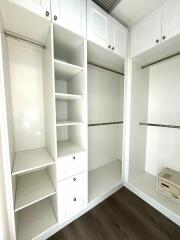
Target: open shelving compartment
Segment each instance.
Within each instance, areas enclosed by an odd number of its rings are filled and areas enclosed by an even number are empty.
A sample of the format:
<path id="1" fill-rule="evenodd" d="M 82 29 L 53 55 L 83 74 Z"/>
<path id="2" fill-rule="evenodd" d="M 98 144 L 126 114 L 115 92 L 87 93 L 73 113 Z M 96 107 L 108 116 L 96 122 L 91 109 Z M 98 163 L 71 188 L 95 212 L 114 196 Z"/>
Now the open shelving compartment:
<path id="1" fill-rule="evenodd" d="M 58 158 L 66 156 L 74 153 L 81 152 L 87 150 L 87 120 L 86 111 L 87 106 L 86 99 L 87 92 L 86 79 L 86 50 L 87 52 L 86 42 L 83 37 L 78 35 L 59 26 L 54 25 L 54 54 L 55 88 L 56 110 L 57 144 L 57 154 Z"/>
<path id="2" fill-rule="evenodd" d="M 10 153 L 10 157 L 9 172 L 12 173 L 11 178 L 9 182 L 12 187 L 11 192 L 13 197 L 10 199 L 13 212 L 11 214 L 12 225 L 11 227 L 14 231 L 11 239 L 24 240 L 34 239 L 44 233 L 48 230 L 57 226 L 56 197 L 55 165 L 56 153 L 56 130 L 55 99 L 54 97 L 55 87 L 53 75 L 52 43 L 52 26 L 47 22 L 46 36 L 44 40 L 35 38 L 34 44 L 30 44 L 25 35 L 22 40 L 18 34 L 16 40 L 10 36 L 6 39 L 5 35 L 1 35 L 1 44 L 3 44 L 3 56 L 5 64 L 3 66 L 5 74 L 5 94 L 7 105 L 7 115 Z M 37 43 L 37 40 L 42 40 L 41 44 Z M 40 35 L 45 33 L 43 28 Z"/>
<path id="3" fill-rule="evenodd" d="M 90 204 L 108 196 L 122 186 L 122 150 L 123 128 L 123 115 L 124 93 L 124 76 L 116 72 L 123 69 L 120 62 L 118 64 L 114 65 L 108 64 L 110 70 L 107 70 L 98 66 L 93 64 L 88 64 L 88 122 L 89 126 L 88 131 L 88 145 L 89 181 L 88 192 L 89 204 Z M 92 55 L 88 49 L 88 62 L 97 63 L 96 55 Z M 109 60 L 112 64 L 112 60 L 117 57 L 114 53 Z M 99 50 L 98 54 L 101 54 Z"/>
<path id="4" fill-rule="evenodd" d="M 180 113 L 179 98 L 180 84 L 179 80 L 180 72 L 179 68 L 180 58 L 177 54 L 180 51 L 178 38 L 173 38 L 151 50 L 132 59 L 131 108 L 130 142 L 128 187 L 154 207 L 179 225 L 180 225 L 180 209 L 179 204 L 158 192 L 157 187 L 157 175 L 165 168 L 170 168 L 177 171 L 180 171 L 180 165 L 179 161 L 180 153 L 180 147 L 179 143 L 180 137 L 180 131 L 179 127 L 180 123 Z M 172 57 L 175 53 L 178 56 Z"/>

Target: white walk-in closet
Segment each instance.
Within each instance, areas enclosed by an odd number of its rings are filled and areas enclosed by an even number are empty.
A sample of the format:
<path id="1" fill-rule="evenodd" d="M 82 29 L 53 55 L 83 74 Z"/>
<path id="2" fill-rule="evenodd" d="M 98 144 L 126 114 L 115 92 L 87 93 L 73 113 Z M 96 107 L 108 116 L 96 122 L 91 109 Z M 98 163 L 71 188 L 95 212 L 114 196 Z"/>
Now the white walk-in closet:
<path id="1" fill-rule="evenodd" d="M 4 208 L 8 209 L 3 213 L 7 221 L 9 238 L 5 237 L 1 240 L 44 240 L 52 235 L 91 209 L 124 186 L 130 190 L 174 222 L 180 226 L 180 204 L 157 191 L 157 176 L 165 167 L 180 172 L 180 107 L 179 103 L 180 81 L 180 4 L 179 0 L 160 1 L 158 5 L 131 25 L 120 23 L 117 13 L 119 4 L 115 5 L 110 15 L 92 0 L 45 0 L 41 1 L 29 0 L 1 0 L 0 5 L 0 149 L 2 176 L 4 191 Z"/>

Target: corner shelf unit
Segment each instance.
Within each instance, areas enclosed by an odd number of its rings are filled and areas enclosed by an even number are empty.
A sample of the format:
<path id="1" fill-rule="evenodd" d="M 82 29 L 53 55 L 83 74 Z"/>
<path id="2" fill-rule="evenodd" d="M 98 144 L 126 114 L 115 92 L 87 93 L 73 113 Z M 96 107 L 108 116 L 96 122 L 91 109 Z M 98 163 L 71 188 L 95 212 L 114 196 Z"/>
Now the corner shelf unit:
<path id="1" fill-rule="evenodd" d="M 56 193 L 55 189 L 47 172 L 47 170 L 40 170 L 42 171 L 38 171 L 24 175 L 18 177 L 16 181 L 16 186 L 17 184 L 16 191 L 15 211 L 16 212 L 24 208 L 48 197 L 51 196 Z"/>
<path id="2" fill-rule="evenodd" d="M 51 165 L 54 164 L 54 161 L 47 151 L 46 148 L 38 148 L 40 149 L 36 149 L 28 150 L 20 152 L 16 152 L 15 157 L 12 174 L 13 175 L 23 174 L 30 171 L 34 171 Z"/>
<path id="3" fill-rule="evenodd" d="M 57 225 L 57 221 L 54 213 L 50 199 L 48 198 L 31 206 L 26 208 L 27 209 L 22 210 L 18 213 L 18 217 L 17 236 L 18 240 L 25 240 L 34 239 L 52 228 L 56 225 Z"/>

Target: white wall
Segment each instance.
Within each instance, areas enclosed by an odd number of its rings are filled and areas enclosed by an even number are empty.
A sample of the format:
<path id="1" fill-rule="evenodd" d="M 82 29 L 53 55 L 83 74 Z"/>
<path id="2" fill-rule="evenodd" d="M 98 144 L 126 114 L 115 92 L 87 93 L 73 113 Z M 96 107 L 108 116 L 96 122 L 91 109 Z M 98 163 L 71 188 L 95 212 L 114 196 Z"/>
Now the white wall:
<path id="1" fill-rule="evenodd" d="M 124 82 L 123 77 L 117 74 L 91 66 L 89 66 L 88 69 L 88 123 L 101 123 L 123 121 L 123 104 Z M 91 170 L 100 167 L 118 159 L 121 160 L 122 158 L 122 132 L 123 124 L 118 124 L 116 125 L 109 125 L 97 126 L 89 127 L 88 147 L 89 157 L 89 170 Z"/>
<path id="2" fill-rule="evenodd" d="M 170 60 L 164 62 L 160 64 L 154 66 L 150 68 L 149 81 L 149 93 L 148 116 L 148 122 L 155 123 L 180 125 L 180 57 L 177 57 Z M 151 174 L 156 175 L 165 167 L 168 167 L 180 171 L 180 130 L 178 129 L 161 128 L 155 127 L 147 127 L 147 138 L 146 161 L 146 171 L 150 172 Z"/>
<path id="3" fill-rule="evenodd" d="M 10 239 L 9 236 L 8 218 L 7 214 L 7 210 L 5 194 L 5 184 L 4 180 L 3 165 L 2 147 L 1 140 L 1 131 L 0 134 L 0 240 L 6 240 Z"/>

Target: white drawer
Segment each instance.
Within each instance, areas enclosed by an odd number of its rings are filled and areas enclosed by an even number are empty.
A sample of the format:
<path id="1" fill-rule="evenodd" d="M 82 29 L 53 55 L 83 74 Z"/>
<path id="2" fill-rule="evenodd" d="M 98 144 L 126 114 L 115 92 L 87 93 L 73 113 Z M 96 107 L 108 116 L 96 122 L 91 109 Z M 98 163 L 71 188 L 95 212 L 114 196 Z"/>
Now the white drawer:
<path id="1" fill-rule="evenodd" d="M 76 174 L 80 173 L 87 170 L 87 161 L 86 152 L 82 152 L 80 153 L 76 153 L 76 154 L 65 157 L 59 158 L 57 161 L 57 180 L 59 181 L 72 176 Z"/>
<path id="2" fill-rule="evenodd" d="M 62 223 L 66 221 L 85 208 L 87 204 L 87 176 L 88 176 L 87 172 L 85 172 L 71 177 L 65 180 L 58 182 L 57 192 L 58 200 L 58 212 L 59 222 Z"/>

